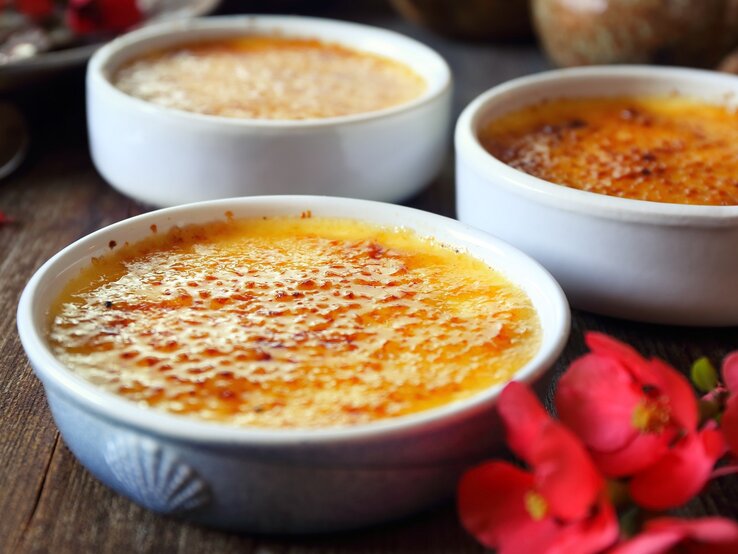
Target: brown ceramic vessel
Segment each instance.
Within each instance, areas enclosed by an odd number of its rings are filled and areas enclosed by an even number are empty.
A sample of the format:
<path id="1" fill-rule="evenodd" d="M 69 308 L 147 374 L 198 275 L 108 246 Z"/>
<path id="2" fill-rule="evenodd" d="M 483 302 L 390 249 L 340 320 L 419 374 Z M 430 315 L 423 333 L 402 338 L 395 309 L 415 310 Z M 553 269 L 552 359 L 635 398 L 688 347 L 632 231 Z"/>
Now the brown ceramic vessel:
<path id="1" fill-rule="evenodd" d="M 438 33 L 455 38 L 473 40 L 515 41 L 531 37 L 532 33 L 528 0 L 390 0 L 396 9 L 409 20 L 426 27 Z"/>
<path id="2" fill-rule="evenodd" d="M 727 52 L 738 43 L 738 0 L 684 0 L 679 2 L 659 0 L 531 0 L 533 21 L 541 42 L 552 61 L 559 66 L 570 66 L 618 63 L 662 63 L 693 66 L 714 67 Z"/>

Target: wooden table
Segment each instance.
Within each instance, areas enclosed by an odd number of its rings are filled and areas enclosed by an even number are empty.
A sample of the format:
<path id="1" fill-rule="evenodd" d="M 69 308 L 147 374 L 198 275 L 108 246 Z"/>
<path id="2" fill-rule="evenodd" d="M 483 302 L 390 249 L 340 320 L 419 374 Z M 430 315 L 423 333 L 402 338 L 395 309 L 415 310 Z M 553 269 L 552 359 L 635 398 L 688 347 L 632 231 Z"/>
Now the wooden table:
<path id="1" fill-rule="evenodd" d="M 31 122 L 33 144 L 31 154 L 21 171 L 0 183 L 0 209 L 16 217 L 18 223 L 0 228 L 0 552 L 194 552 L 311 553 L 478 552 L 483 550 L 460 529 L 451 504 L 390 525 L 353 533 L 318 537 L 257 537 L 228 534 L 152 514 L 108 490 L 81 467 L 62 442 L 48 411 L 40 382 L 33 376 L 15 330 L 15 310 L 20 292 L 35 269 L 58 250 L 87 233 L 148 209 L 111 190 L 93 168 L 88 153 L 85 134 L 82 74 L 81 70 L 55 81 L 12 95 Z M 415 37 L 437 49 L 449 62 L 456 78 L 455 109 L 457 114 L 472 98 L 498 82 L 547 68 L 547 62 L 533 45 L 505 46 L 451 42 L 405 23 L 380 2 L 339 3 L 333 2 L 312 13 L 391 28 Z M 738 329 L 688 329 L 631 323 L 574 311 L 571 340 L 553 371 L 554 377 L 584 350 L 582 332 L 589 329 L 604 331 L 634 344 L 645 354 L 658 356 L 685 370 L 695 358 L 706 354 L 718 362 L 726 352 L 738 348 Z M 707 491 L 683 510 L 685 514 L 719 513 L 738 518 L 738 479 L 728 477 L 712 483 Z M 451 150 L 443 174 L 422 193 L 407 204 L 447 215 L 454 215 L 453 164 Z M 235 11 L 237 1 L 225 5 Z"/>

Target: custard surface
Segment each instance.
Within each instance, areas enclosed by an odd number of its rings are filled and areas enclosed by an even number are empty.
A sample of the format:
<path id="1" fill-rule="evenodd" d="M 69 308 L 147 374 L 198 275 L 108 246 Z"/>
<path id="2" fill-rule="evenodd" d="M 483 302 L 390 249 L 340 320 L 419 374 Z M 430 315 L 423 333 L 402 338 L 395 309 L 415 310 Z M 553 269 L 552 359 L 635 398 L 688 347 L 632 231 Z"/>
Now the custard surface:
<path id="1" fill-rule="evenodd" d="M 738 114 L 735 110 L 684 97 L 635 97 L 560 99 L 546 101 L 509 114 L 487 123 L 479 132 L 479 138 L 485 149 L 498 159 L 515 168 L 553 183 L 605 195 L 666 203 L 708 205 L 738 205 Z"/>
<path id="2" fill-rule="evenodd" d="M 162 106 L 203 114 L 236 118 L 296 120 L 335 117 L 379 110 L 405 103 L 421 95 L 427 86 L 424 79 L 402 63 L 377 55 L 318 40 L 257 35 L 203 42 L 186 43 L 133 59 L 118 70 L 112 77 L 113 84 L 125 93 Z"/>
<path id="3" fill-rule="evenodd" d="M 380 228 L 351 220 L 311 218 L 277 218 L 264 220 L 237 220 L 178 228 L 114 250 L 94 263 L 68 284 L 50 313 L 49 341 L 56 356 L 73 371 L 102 388 L 154 408 L 213 422 L 272 428 L 306 428 L 348 426 L 421 411 L 466 398 L 494 384 L 508 381 L 539 349 L 541 332 L 538 317 L 526 293 L 477 259 L 401 229 Z"/>

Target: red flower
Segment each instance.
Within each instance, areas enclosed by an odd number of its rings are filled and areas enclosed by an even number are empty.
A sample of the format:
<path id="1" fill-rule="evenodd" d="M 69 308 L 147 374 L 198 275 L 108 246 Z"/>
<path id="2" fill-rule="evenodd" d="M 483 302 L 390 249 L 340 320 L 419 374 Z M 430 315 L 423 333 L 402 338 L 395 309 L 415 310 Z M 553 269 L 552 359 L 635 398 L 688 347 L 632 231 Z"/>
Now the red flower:
<path id="1" fill-rule="evenodd" d="M 561 420 L 578 435 L 591 450 L 599 467 L 606 475 L 615 477 L 629 475 L 650 466 L 667 452 L 668 446 L 682 430 L 695 430 L 698 414 L 696 401 L 688 380 L 666 364 L 657 360 L 646 360 L 630 347 L 604 335 L 589 332 L 585 339 L 592 352 L 576 360 L 560 379 L 556 395 L 556 404 Z"/>
<path id="2" fill-rule="evenodd" d="M 643 507 L 654 510 L 666 509 L 684 504 L 699 492 L 710 478 L 714 464 L 725 453 L 725 442 L 720 432 L 714 425 L 697 432 L 689 434 L 680 439 L 660 460 L 644 470 L 634 475 L 629 486 L 630 493 L 634 501 Z"/>
<path id="3" fill-rule="evenodd" d="M 70 0 L 67 10 L 67 23 L 72 30 L 80 35 L 94 32 L 122 32 L 139 23 L 143 17 L 136 0 Z"/>
<path id="4" fill-rule="evenodd" d="M 29 17 L 36 19 L 42 18 L 52 13 L 54 9 L 54 0 L 15 0 L 15 6 L 18 11 Z"/>
<path id="5" fill-rule="evenodd" d="M 721 428 L 728 447 L 734 456 L 738 456 L 738 352 L 733 352 L 724 359 L 722 369 L 723 381 L 730 394 L 726 403 L 726 407 L 721 420 Z"/>
<path id="6" fill-rule="evenodd" d="M 738 525 L 734 522 L 725 518 L 713 517 L 707 517 L 695 520 L 683 520 L 672 518 L 661 518 L 652 520 L 646 523 L 642 532 L 632 539 L 615 547 L 609 554 L 658 554 L 674 552 L 692 554 L 706 553 L 713 554 L 732 554 L 738 551 Z"/>
<path id="7" fill-rule="evenodd" d="M 505 462 L 492 462 L 479 466 L 464 475 L 459 486 L 459 512 L 463 524 L 479 541 L 503 554 L 531 552 L 552 553 L 556 552 L 579 553 L 597 552 L 610 545 L 617 538 L 617 523 L 612 507 L 604 499 L 604 483 L 583 446 L 569 430 L 550 418 L 532 393 L 523 385 L 513 382 L 504 389 L 499 400 L 498 409 L 507 429 L 508 442 L 512 450 L 533 468 L 530 473 Z"/>
<path id="8" fill-rule="evenodd" d="M 727 389 L 734 394 L 738 394 L 738 350 L 725 357 L 722 367 L 723 380 Z"/>
<path id="9" fill-rule="evenodd" d="M 556 395 L 556 404 L 562 421 L 578 435 L 589 449 L 598 468 L 606 475 L 612 477 L 632 476 L 630 491 L 635 500 L 644 507 L 662 509 L 681 505 L 697 494 L 710 477 L 712 466 L 725 450 L 720 432 L 711 428 L 697 432 L 698 412 L 696 399 L 688 380 L 674 369 L 657 359 L 646 360 L 632 348 L 604 335 L 591 333 L 585 338 L 592 352 L 575 361 L 561 378 Z"/>

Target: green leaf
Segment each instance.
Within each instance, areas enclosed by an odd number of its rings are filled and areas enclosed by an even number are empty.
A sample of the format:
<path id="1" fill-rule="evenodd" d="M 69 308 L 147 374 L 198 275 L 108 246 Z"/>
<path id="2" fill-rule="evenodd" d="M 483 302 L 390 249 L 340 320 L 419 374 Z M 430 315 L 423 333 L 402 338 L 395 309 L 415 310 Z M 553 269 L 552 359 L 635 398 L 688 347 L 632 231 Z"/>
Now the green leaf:
<path id="1" fill-rule="evenodd" d="M 706 393 L 714 389 L 718 383 L 718 375 L 716 369 L 707 357 L 701 357 L 692 364 L 691 371 L 691 380 L 699 391 Z"/>

